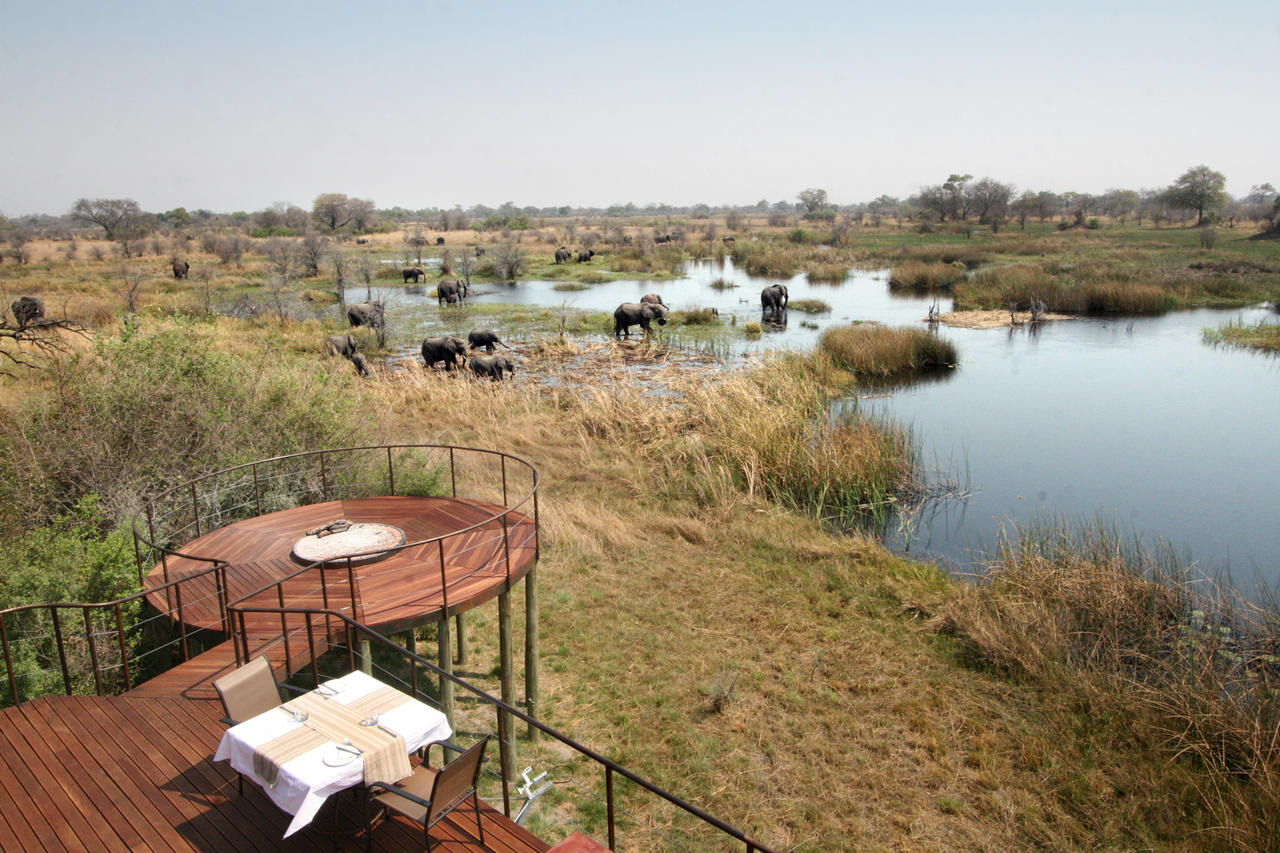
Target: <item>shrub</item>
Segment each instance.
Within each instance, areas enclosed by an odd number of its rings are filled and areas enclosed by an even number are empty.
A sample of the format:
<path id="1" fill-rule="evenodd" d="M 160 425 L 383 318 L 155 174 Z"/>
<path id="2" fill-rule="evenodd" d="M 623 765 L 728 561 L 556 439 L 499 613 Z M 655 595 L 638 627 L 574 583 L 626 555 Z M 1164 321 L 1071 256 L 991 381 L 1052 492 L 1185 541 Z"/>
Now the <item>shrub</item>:
<path id="1" fill-rule="evenodd" d="M 872 378 L 886 378 L 907 372 L 955 365 L 957 360 L 956 348 L 948 341 L 921 329 L 885 326 L 877 324 L 857 324 L 830 328 L 823 333 L 819 342 L 819 351 L 829 357 L 834 365 L 857 376 Z"/>
<path id="2" fill-rule="evenodd" d="M 889 287 L 894 290 L 950 290 L 965 277 L 963 268 L 950 263 L 925 263 L 913 261 L 896 263 L 890 271 Z"/>
<path id="3" fill-rule="evenodd" d="M 0 421 L 0 498 L 10 524 L 41 524 L 70 510 L 87 494 L 100 495 L 109 518 L 121 518 L 140 508 L 141 497 L 215 468 L 291 452 L 344 444 L 355 437 L 354 399 L 347 385 L 356 378 L 350 369 L 317 367 L 313 357 L 294 357 L 275 339 L 250 348 L 237 339 L 235 356 L 218 350 L 218 327 L 181 319 L 97 342 L 93 349 L 56 366 L 48 398 L 31 396 Z M 26 441 L 30 435 L 42 436 L 37 446 Z"/>
<path id="4" fill-rule="evenodd" d="M 809 231 L 798 227 L 793 229 L 788 233 L 787 238 L 791 243 L 801 245 L 807 244 L 813 242 L 813 235 Z"/>
<path id="5" fill-rule="evenodd" d="M 809 281 L 814 282 L 837 284 L 844 282 L 848 275 L 848 267 L 842 263 L 824 263 L 817 262 L 806 265 L 805 270 Z"/>
<path id="6" fill-rule="evenodd" d="M 788 302 L 788 308 L 807 313 L 822 313 L 831 311 L 831 306 L 823 300 L 813 299 L 795 299 Z"/>
<path id="7" fill-rule="evenodd" d="M 672 321 L 687 325 L 704 325 L 715 324 L 719 322 L 718 312 L 711 308 L 700 307 L 672 313 Z"/>

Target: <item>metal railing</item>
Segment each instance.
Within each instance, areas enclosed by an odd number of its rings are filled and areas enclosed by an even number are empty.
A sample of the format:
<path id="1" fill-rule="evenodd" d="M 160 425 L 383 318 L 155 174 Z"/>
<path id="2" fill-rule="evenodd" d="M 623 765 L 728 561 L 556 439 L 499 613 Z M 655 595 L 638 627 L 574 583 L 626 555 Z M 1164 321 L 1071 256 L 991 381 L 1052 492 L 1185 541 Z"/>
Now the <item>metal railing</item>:
<path id="1" fill-rule="evenodd" d="M 423 698 L 419 673 L 425 671 L 440 681 L 447 681 L 469 694 L 476 702 L 491 706 L 495 715 L 494 727 L 500 741 L 514 740 L 509 720 L 514 717 L 598 765 L 604 781 L 608 845 L 610 850 L 617 850 L 618 808 L 614 777 L 621 777 L 722 834 L 739 842 L 747 853 L 775 853 L 772 849 L 748 836 L 740 830 L 642 777 L 512 705 L 456 676 L 383 635 L 339 612 L 318 610 L 288 610 L 290 614 L 304 618 L 308 640 L 314 642 L 318 635 L 314 624 L 319 621 L 339 620 L 343 626 L 340 634 L 345 641 L 340 645 L 329 644 L 332 649 L 346 654 L 348 668 L 354 670 L 360 665 L 356 650 L 362 640 L 387 650 L 389 654 L 401 659 L 409 670 L 409 689 L 414 698 Z M 499 756 L 504 816 L 511 817 L 511 794 L 509 780 L 515 778 L 516 768 L 511 765 L 508 750 L 500 749 Z M 310 682 L 317 687 L 322 677 L 317 655 L 310 665 Z M 260 612 L 273 612 L 274 608 L 265 608 Z"/>

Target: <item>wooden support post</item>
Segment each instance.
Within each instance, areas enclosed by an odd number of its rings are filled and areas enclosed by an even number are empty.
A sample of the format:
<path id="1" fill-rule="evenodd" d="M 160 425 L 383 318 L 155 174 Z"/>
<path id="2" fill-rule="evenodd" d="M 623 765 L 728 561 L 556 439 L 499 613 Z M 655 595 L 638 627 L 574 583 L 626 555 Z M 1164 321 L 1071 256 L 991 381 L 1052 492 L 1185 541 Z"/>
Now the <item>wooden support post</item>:
<path id="1" fill-rule="evenodd" d="M 467 661 L 467 645 L 465 629 L 464 614 L 460 612 L 455 616 L 456 628 L 456 663 L 460 666 L 466 665 Z"/>
<path id="2" fill-rule="evenodd" d="M 499 595 L 500 669 L 500 697 L 504 703 L 514 706 L 516 701 L 515 690 L 515 679 L 512 649 L 513 620 L 510 588 L 506 587 Z M 514 719 L 507 711 L 501 711 L 502 721 L 502 731 L 506 734 L 500 744 L 503 766 L 509 770 L 510 778 L 515 779 Z"/>
<path id="3" fill-rule="evenodd" d="M 363 672 L 368 675 L 372 675 L 371 642 L 366 639 L 359 640 L 359 649 L 360 667 Z"/>
<path id="4" fill-rule="evenodd" d="M 526 618 L 525 627 L 525 677 L 526 713 L 531 717 L 537 719 L 538 697 L 538 665 L 539 661 L 538 620 L 538 605 L 536 580 L 537 568 L 536 564 L 529 569 L 525 579 Z M 539 738 L 539 730 L 531 724 L 527 726 L 527 737 L 532 742 L 537 742 Z"/>
<path id="5" fill-rule="evenodd" d="M 449 620 L 447 616 L 438 623 L 438 666 L 445 672 L 451 675 L 453 670 Z M 452 681 L 441 675 L 438 695 L 441 709 L 446 716 L 451 731 L 455 730 L 454 703 L 454 686 Z"/>

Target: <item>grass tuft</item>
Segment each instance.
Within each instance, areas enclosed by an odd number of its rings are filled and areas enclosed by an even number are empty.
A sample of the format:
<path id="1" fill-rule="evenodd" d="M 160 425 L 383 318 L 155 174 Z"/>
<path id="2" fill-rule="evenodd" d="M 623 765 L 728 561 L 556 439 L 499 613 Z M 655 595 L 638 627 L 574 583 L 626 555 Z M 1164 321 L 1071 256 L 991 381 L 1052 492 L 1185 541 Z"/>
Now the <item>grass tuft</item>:
<path id="1" fill-rule="evenodd" d="M 837 367 L 860 377 L 877 378 L 889 378 L 908 372 L 955 366 L 957 359 L 956 349 L 951 342 L 922 329 L 883 326 L 878 324 L 858 324 L 831 328 L 825 331 L 820 338 L 819 349 Z"/>

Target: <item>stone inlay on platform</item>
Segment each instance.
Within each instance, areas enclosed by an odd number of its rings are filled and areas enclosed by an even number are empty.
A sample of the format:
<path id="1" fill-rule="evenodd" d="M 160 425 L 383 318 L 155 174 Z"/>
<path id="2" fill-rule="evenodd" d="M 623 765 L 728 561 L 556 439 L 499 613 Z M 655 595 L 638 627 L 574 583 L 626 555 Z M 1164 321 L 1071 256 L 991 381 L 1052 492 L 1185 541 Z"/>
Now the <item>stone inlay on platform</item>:
<path id="1" fill-rule="evenodd" d="M 322 536 L 308 535 L 296 541 L 292 550 L 292 556 L 296 561 L 306 564 L 355 556 L 353 562 L 360 563 L 372 562 L 386 558 L 391 552 L 382 549 L 391 549 L 403 544 L 406 540 L 404 530 L 389 524 L 360 522 L 352 524 L 343 531 Z"/>

